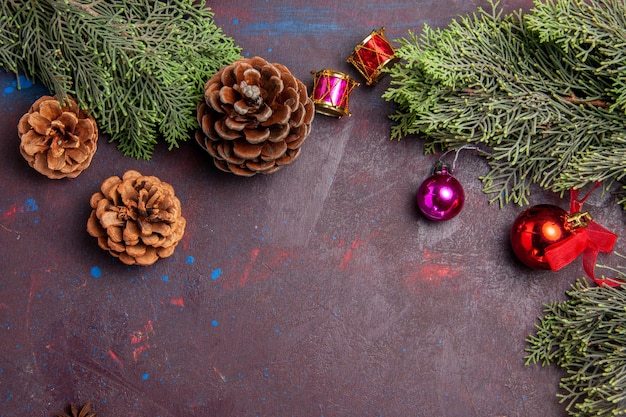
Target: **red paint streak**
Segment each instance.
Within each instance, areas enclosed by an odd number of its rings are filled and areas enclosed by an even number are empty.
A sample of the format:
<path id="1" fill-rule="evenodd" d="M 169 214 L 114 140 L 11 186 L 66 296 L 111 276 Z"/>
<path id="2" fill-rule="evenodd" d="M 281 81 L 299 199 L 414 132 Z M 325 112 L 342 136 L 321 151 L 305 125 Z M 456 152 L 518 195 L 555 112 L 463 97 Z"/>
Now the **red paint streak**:
<path id="1" fill-rule="evenodd" d="M 137 344 L 142 342 L 147 339 L 150 335 L 150 334 L 154 333 L 154 329 L 151 320 L 148 320 L 147 324 L 144 325 L 144 327 L 143 331 L 134 331 L 131 335 L 131 344 Z"/>
<path id="2" fill-rule="evenodd" d="M 147 350 L 151 347 L 149 344 L 145 344 L 137 347 L 133 350 L 133 358 L 136 362 L 141 353 L 145 352 Z"/>
<path id="3" fill-rule="evenodd" d="M 251 251 L 250 255 L 250 259 L 248 263 L 247 263 L 245 267 L 241 278 L 239 284 L 240 287 L 244 287 L 248 281 L 251 272 L 257 259 L 260 252 L 260 249 L 256 248 Z"/>
<path id="4" fill-rule="evenodd" d="M 424 248 L 423 251 L 423 259 L 432 259 L 436 257 L 435 255 L 437 255 L 431 252 L 426 248 Z"/>
<path id="5" fill-rule="evenodd" d="M 419 282 L 427 283 L 435 285 L 439 285 L 444 282 L 458 278 L 462 272 L 462 267 L 457 267 L 449 265 L 446 261 L 445 254 L 433 253 L 424 248 L 422 263 L 418 266 L 411 268 L 415 271 L 405 278 L 405 284 L 412 286 Z"/>
<path id="6" fill-rule="evenodd" d="M 12 217 L 19 212 L 23 212 L 24 211 L 23 207 L 19 209 L 18 208 L 16 204 L 12 204 L 7 211 L 3 212 L 2 214 L 3 220 L 6 220 Z"/>
<path id="7" fill-rule="evenodd" d="M 179 298 L 174 298 L 170 299 L 170 304 L 183 308 L 185 306 L 183 297 L 177 297 Z"/>
<path id="8" fill-rule="evenodd" d="M 136 362 L 140 354 L 144 352 L 152 346 L 148 343 L 148 339 L 154 334 L 154 330 L 151 319 L 149 320 L 144 326 L 143 330 L 133 331 L 130 336 L 130 343 L 134 345 L 139 345 L 134 348 L 133 353 L 133 357 Z"/>
<path id="9" fill-rule="evenodd" d="M 404 281 L 407 286 L 413 288 L 419 283 L 424 283 L 432 285 L 440 285 L 445 282 L 452 280 L 460 276 L 461 270 L 460 268 L 452 267 L 448 265 L 437 265 L 430 264 L 418 266 L 415 272 L 405 277 Z"/>
<path id="10" fill-rule="evenodd" d="M 428 282 L 440 282 L 445 279 L 456 278 L 459 274 L 459 269 L 450 267 L 449 265 L 423 265 L 420 272 L 423 278 L 422 280 Z"/>
<path id="11" fill-rule="evenodd" d="M 108 352 L 111 358 L 122 368 L 124 368 L 124 364 L 123 363 L 119 358 L 112 350 L 108 350 Z"/>
<path id="12" fill-rule="evenodd" d="M 358 248 L 364 245 L 365 243 L 364 241 L 360 241 L 358 235 L 352 242 L 350 247 L 345 254 L 338 268 L 341 270 L 345 270 L 347 268 L 348 264 L 352 259 L 353 251 Z"/>
<path id="13" fill-rule="evenodd" d="M 268 249 L 253 248 L 250 252 L 232 260 L 231 265 L 224 270 L 229 271 L 241 271 L 241 275 L 229 276 L 231 274 L 225 273 L 220 279 L 223 288 L 228 289 L 233 289 L 242 288 L 247 285 L 259 283 L 267 280 L 271 277 L 276 274 L 275 270 L 285 264 L 286 261 L 290 259 L 292 253 L 282 250 L 275 250 L 271 247 Z"/>

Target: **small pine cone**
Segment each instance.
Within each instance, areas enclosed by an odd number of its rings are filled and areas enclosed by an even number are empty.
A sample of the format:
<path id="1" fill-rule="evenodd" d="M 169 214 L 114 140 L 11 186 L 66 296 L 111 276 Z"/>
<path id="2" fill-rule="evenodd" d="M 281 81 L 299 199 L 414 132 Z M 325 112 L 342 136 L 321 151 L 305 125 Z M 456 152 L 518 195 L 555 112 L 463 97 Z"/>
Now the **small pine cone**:
<path id="1" fill-rule="evenodd" d="M 153 264 L 160 258 L 168 257 L 173 254 L 175 247 L 183 236 L 186 222 L 181 213 L 181 203 L 175 195 L 173 187 L 154 176 L 144 176 L 135 170 L 128 170 L 122 177 L 112 176 L 104 181 L 99 192 L 93 194 L 90 201 L 92 211 L 87 224 L 87 230 L 90 235 L 97 237 L 99 246 L 126 264 L 147 266 Z"/>
<path id="2" fill-rule="evenodd" d="M 21 140 L 20 152 L 32 168 L 51 179 L 74 178 L 89 166 L 97 148 L 98 130 L 95 119 L 85 111 L 80 109 L 75 101 L 69 97 L 62 105 L 56 97 L 44 96 L 34 102 L 29 111 L 22 116 L 18 124 L 18 134 Z"/>
<path id="3" fill-rule="evenodd" d="M 307 93 L 306 86 L 281 64 L 272 64 L 259 57 L 241 59 L 221 69 L 205 84 L 204 99 L 199 102 L 197 108 L 197 116 L 200 128 L 196 133 L 196 140 L 213 158 L 215 165 L 221 170 L 243 176 L 252 176 L 258 173 L 268 174 L 293 161 L 299 154 L 303 143 L 309 134 L 315 111 L 313 103 Z"/>

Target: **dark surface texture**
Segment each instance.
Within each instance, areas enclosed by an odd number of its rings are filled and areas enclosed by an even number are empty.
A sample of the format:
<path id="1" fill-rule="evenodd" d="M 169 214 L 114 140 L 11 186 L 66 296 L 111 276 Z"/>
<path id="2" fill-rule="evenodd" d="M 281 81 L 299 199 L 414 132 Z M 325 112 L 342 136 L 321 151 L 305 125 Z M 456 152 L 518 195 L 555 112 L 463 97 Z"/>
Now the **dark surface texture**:
<path id="1" fill-rule="evenodd" d="M 560 371 L 554 367 L 524 366 L 525 341 L 545 303 L 564 299 L 564 290 L 583 274 L 580 259 L 557 273 L 528 270 L 513 257 L 508 240 L 509 227 L 523 208 L 490 206 L 477 177 L 487 171 L 485 161 L 471 151 L 461 152 L 455 174 L 466 190 L 466 206 L 459 216 L 445 223 L 431 223 L 418 215 L 414 196 L 418 186 L 431 172 L 437 156 L 424 156 L 420 139 L 388 140 L 394 106 L 380 98 L 389 81 L 385 79 L 372 88 L 363 84 L 350 96 L 352 117 L 338 119 L 316 114 L 312 132 L 296 162 L 271 175 L 241 178 L 218 171 L 193 140 L 170 152 L 160 146 L 150 162 L 123 157 L 103 136 L 91 166 L 74 180 L 49 180 L 30 168 L 18 152 L 17 120 L 46 89 L 36 83 L 17 92 L 12 74 L 0 73 L 0 249 L 0 417 L 53 416 L 70 403 L 93 402 L 98 417 L 269 416 L 560 417 L 566 414 L 556 396 Z M 313 70 L 336 69 L 363 81 L 345 59 L 370 30 L 386 26 L 389 39 L 397 39 L 428 24 L 439 27 L 487 2 L 450 0 L 330 1 L 255 0 L 209 2 L 221 27 L 243 48 L 243 53 L 283 64 L 311 88 Z M 149 267 L 127 267 L 100 249 L 86 230 L 90 197 L 105 179 L 130 169 L 156 176 L 172 185 L 181 201 L 188 228 L 174 255 Z M 596 192 L 585 205 L 599 223 L 621 236 L 624 232 L 623 214 L 612 196 Z M 530 202 L 568 206 L 567 197 L 535 190 Z M 505 9 L 530 8 L 530 0 L 503 1 Z"/>

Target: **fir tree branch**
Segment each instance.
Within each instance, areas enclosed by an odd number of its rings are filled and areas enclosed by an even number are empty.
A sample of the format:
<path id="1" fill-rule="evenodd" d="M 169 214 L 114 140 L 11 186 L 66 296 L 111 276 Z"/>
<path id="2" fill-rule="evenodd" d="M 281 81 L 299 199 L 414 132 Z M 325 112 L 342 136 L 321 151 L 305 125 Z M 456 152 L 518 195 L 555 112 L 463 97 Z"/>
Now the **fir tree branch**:
<path id="1" fill-rule="evenodd" d="M 410 32 L 408 38 L 401 39 L 397 54 L 401 62 L 389 70 L 392 80 L 383 97 L 397 104 L 397 112 L 389 117 L 395 122 L 390 137 L 397 139 L 410 134 L 424 138 L 426 152 L 455 148 L 467 143 L 481 144 L 491 149 L 489 159 L 490 172 L 482 177 L 485 192 L 495 195 L 491 202 L 526 204 L 532 183 L 559 193 L 572 187 L 580 188 L 601 178 L 610 182 L 620 182 L 624 177 L 618 168 L 607 169 L 607 163 L 592 165 L 593 156 L 621 146 L 617 138 L 626 136 L 623 112 L 614 111 L 620 99 L 614 92 L 621 85 L 620 93 L 626 93 L 626 88 L 618 74 L 624 74 L 617 59 L 624 52 L 612 51 L 610 40 L 620 39 L 626 20 L 613 17 L 626 14 L 626 4 L 622 1 L 586 2 L 610 10 L 585 14 L 574 24 L 567 25 L 562 18 L 558 25 L 552 23 L 556 9 L 569 7 L 579 1 L 556 0 L 546 3 L 543 16 L 524 15 L 521 11 L 505 15 L 494 1 L 491 10 L 479 9 L 476 13 L 458 18 L 442 29 L 424 28 L 419 37 Z M 569 31 L 584 31 L 592 25 L 599 40 L 584 55 L 565 41 L 555 41 L 556 36 L 571 36 Z M 550 20 L 549 26 L 555 29 L 567 26 L 566 30 L 547 36 L 536 22 Z M 623 166 L 626 155 L 619 153 L 610 160 Z M 584 19 L 605 19 L 601 24 L 591 23 Z"/>
<path id="2" fill-rule="evenodd" d="M 583 179 L 588 179 L 593 182 L 604 182 L 619 181 L 623 182 L 626 178 L 626 137 L 613 137 L 611 146 L 598 145 L 590 146 L 587 152 L 580 159 L 573 163 L 571 169 L 564 172 L 562 177 L 565 185 L 575 186 L 583 182 Z"/>
<path id="3" fill-rule="evenodd" d="M 527 337 L 526 364 L 556 365 L 566 370 L 566 375 L 559 380 L 562 392 L 557 395 L 565 405 L 569 415 L 579 417 L 626 415 L 626 340 L 626 293 L 623 288 L 616 288 L 605 286 L 591 287 L 587 281 L 578 280 L 568 292 L 568 300 L 558 303 L 552 303 L 545 306 L 543 316 L 539 318 L 535 333 Z M 623 279 L 625 266 L 618 266 L 610 269 Z"/>
<path id="4" fill-rule="evenodd" d="M 172 149 L 192 136 L 190 131 L 197 126 L 195 108 L 202 95 L 202 86 L 218 69 L 240 57 L 239 48 L 214 24 L 212 12 L 204 4 L 188 0 L 147 1 L 24 0 L 11 0 L 2 3 L 0 25 L 0 67 L 17 74 L 24 73 L 38 79 L 58 97 L 74 96 L 82 107 L 89 109 L 97 120 L 101 132 L 109 135 L 124 155 L 149 159 L 160 137 Z"/>
<path id="5" fill-rule="evenodd" d="M 618 0 L 588 1 L 575 0 L 577 1 L 561 2 L 550 1 L 536 4 L 532 14 L 528 16 L 529 25 L 542 36 L 542 40 L 556 43 L 566 51 L 572 51 L 574 59 L 570 63 L 575 66 L 581 68 L 586 65 L 591 65 L 596 74 L 613 79 L 612 88 L 607 90 L 614 102 L 614 106 L 622 112 L 626 112 L 626 55 L 624 51 L 626 47 L 626 22 L 623 12 L 626 7 L 623 1 Z"/>

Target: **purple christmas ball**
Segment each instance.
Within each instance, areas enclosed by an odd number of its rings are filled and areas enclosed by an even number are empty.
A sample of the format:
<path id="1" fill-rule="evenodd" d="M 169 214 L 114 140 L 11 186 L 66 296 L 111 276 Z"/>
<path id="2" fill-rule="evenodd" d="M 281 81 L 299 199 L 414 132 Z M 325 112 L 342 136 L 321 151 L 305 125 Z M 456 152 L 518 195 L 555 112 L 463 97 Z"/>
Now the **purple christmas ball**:
<path id="1" fill-rule="evenodd" d="M 426 179 L 420 186 L 417 192 L 417 200 L 418 206 L 423 215 L 429 219 L 435 221 L 443 221 L 452 219 L 460 212 L 463 207 L 465 199 L 464 189 L 458 180 L 448 173 L 445 167 Z"/>

